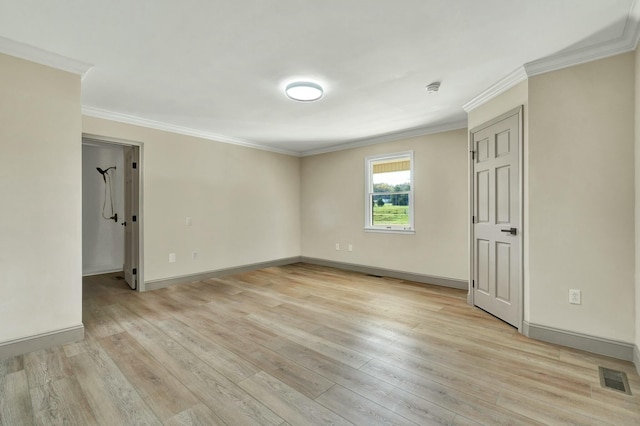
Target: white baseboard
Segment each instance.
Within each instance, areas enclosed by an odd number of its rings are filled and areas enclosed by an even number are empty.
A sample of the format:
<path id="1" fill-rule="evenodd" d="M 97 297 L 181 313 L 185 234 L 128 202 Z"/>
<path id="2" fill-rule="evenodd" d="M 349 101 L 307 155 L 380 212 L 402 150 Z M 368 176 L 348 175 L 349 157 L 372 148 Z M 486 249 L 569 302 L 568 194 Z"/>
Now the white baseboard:
<path id="1" fill-rule="evenodd" d="M 180 276 L 164 279 L 145 281 L 145 291 L 155 290 L 177 284 L 186 283 L 231 275 L 276 266 L 281 266 L 300 262 L 300 257 L 286 258 L 234 267 L 226 268 L 199 273 Z"/>
<path id="2" fill-rule="evenodd" d="M 623 342 L 584 334 L 530 323 L 523 321 L 523 334 L 534 339 L 565 346 L 615 358 L 627 361 L 634 361 L 634 356 L 637 369 L 639 364 L 638 357 L 638 347 L 631 343 Z"/>
<path id="3" fill-rule="evenodd" d="M 110 266 L 98 267 L 83 269 L 82 277 L 111 273 L 120 272 L 124 271 L 122 265 L 112 265 Z"/>
<path id="4" fill-rule="evenodd" d="M 68 328 L 18 339 L 16 339 L 0 343 L 0 360 L 9 358 L 26 353 L 48 348 L 54 346 L 81 341 L 84 337 L 84 325 L 81 324 L 76 326 Z"/>
<path id="5" fill-rule="evenodd" d="M 363 265 L 339 262 L 322 259 L 306 257 L 302 256 L 299 261 L 306 263 L 346 270 L 379 276 L 383 276 L 405 280 L 459 289 L 468 289 L 468 281 L 464 280 L 414 273 L 375 267 Z"/>

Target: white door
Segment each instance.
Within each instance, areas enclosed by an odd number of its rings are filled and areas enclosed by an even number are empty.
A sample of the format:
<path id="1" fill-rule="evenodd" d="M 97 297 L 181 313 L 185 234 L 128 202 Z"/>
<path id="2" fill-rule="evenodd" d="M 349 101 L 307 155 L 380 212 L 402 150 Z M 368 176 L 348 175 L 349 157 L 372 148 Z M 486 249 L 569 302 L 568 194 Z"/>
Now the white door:
<path id="1" fill-rule="evenodd" d="M 128 146 L 124 148 L 125 154 L 125 197 L 124 210 L 125 216 L 123 224 L 125 228 L 124 269 L 125 280 L 133 290 L 137 288 L 138 270 L 138 203 L 138 187 L 139 183 L 138 164 L 138 157 L 139 147 Z"/>
<path id="2" fill-rule="evenodd" d="M 522 236 L 520 186 L 520 158 L 519 153 L 521 140 L 521 109 L 515 111 L 472 131 L 473 153 L 474 157 L 473 166 L 473 254 L 473 300 L 475 305 L 514 326 L 520 327 L 522 319 L 521 306 L 522 291 L 521 272 L 521 242 Z"/>

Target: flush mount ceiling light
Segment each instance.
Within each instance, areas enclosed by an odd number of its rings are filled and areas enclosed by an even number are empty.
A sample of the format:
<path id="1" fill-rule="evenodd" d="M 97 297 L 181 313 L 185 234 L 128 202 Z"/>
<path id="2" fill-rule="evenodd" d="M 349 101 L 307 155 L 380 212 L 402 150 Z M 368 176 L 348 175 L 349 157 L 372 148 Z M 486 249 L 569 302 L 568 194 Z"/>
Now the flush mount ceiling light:
<path id="1" fill-rule="evenodd" d="M 309 102 L 319 100 L 323 95 L 323 90 L 321 86 L 315 83 L 306 81 L 298 81 L 290 83 L 286 86 L 285 92 L 288 97 L 293 100 L 303 102 Z"/>
<path id="2" fill-rule="evenodd" d="M 434 93 L 438 91 L 440 87 L 440 82 L 434 82 L 426 86 L 427 93 Z"/>

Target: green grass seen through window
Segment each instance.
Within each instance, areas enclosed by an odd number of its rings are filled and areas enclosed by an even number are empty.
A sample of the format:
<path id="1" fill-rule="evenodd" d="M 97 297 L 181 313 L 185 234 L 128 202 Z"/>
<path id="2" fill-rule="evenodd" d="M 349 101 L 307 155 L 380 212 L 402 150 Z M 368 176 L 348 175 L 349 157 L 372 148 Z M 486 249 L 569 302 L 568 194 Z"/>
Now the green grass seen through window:
<path id="1" fill-rule="evenodd" d="M 394 206 L 386 203 L 384 206 L 379 206 L 374 203 L 373 210 L 373 225 L 409 225 L 408 206 Z"/>

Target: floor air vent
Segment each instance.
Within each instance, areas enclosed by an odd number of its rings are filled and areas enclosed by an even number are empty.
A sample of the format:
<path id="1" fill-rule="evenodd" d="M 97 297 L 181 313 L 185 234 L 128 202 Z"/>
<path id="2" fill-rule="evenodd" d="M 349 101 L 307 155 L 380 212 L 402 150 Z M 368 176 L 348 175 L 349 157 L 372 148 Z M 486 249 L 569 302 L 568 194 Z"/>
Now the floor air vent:
<path id="1" fill-rule="evenodd" d="M 627 378 L 626 373 L 602 367 L 598 367 L 599 369 L 600 382 L 602 387 L 614 390 L 625 393 L 631 396 L 631 392 Z"/>

